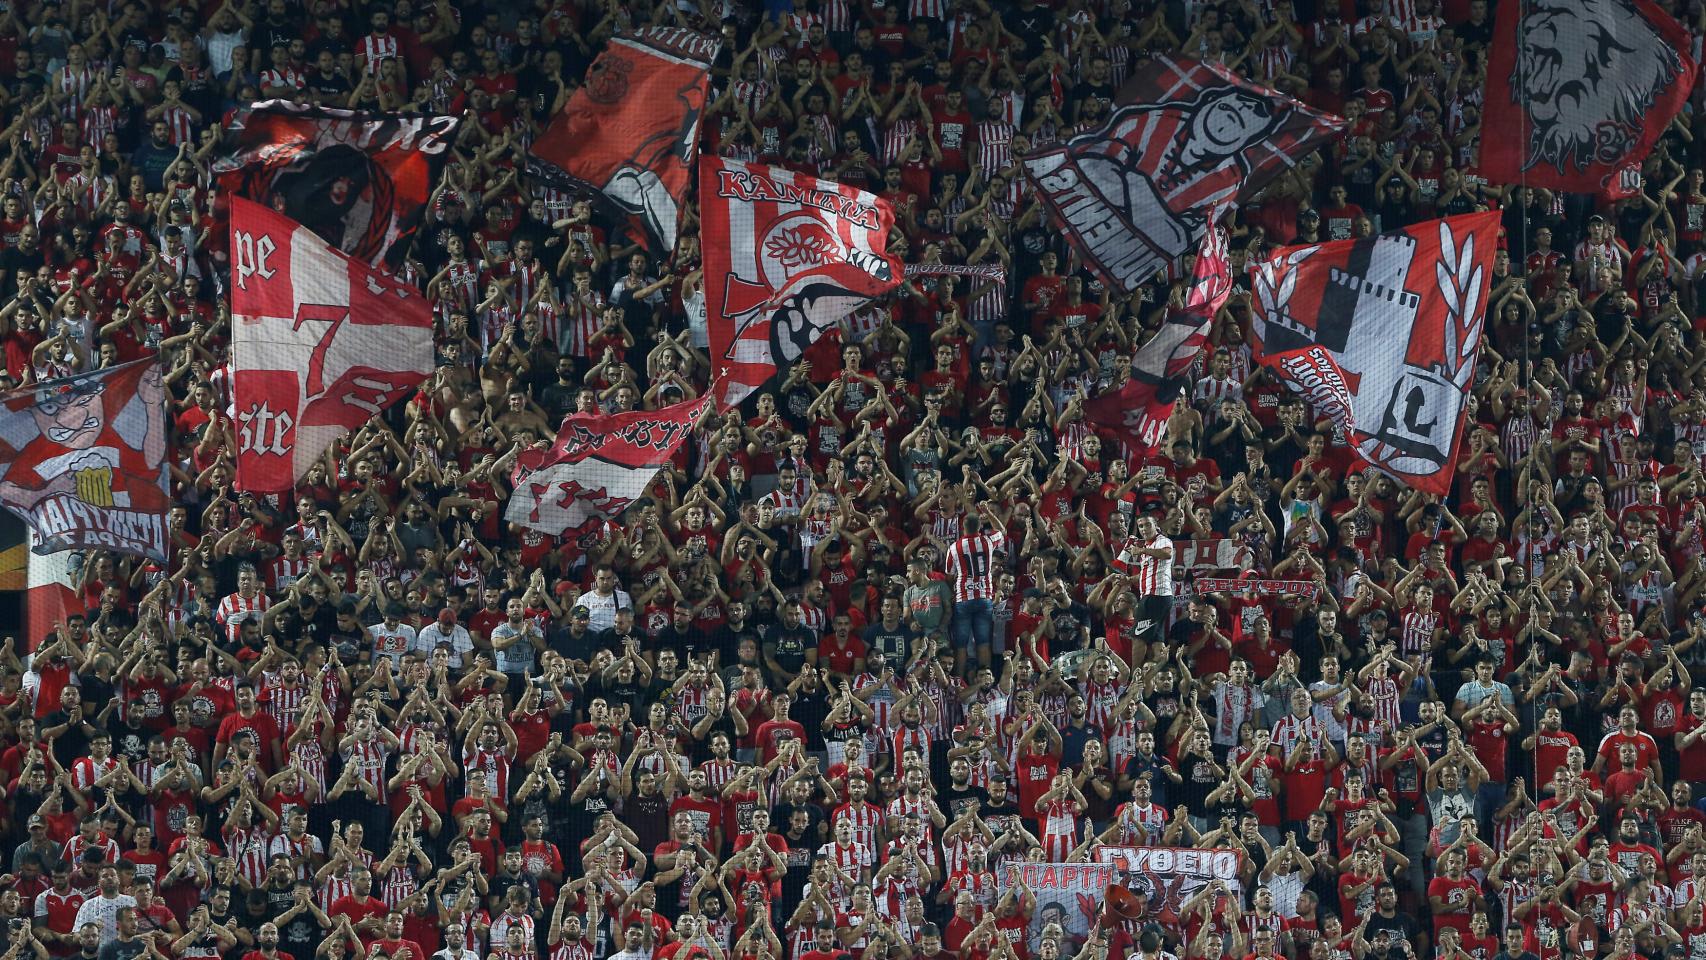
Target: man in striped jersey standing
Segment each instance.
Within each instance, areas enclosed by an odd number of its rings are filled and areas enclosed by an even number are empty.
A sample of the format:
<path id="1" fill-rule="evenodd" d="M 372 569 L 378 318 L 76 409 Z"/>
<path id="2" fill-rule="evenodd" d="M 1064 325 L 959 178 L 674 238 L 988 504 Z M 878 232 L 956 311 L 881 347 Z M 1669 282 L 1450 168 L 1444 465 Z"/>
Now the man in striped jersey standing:
<path id="1" fill-rule="evenodd" d="M 1174 592 L 1172 570 L 1175 555 L 1173 542 L 1163 534 L 1153 516 L 1145 514 L 1137 518 L 1135 535 L 1128 540 L 1118 559 L 1130 572 L 1131 581 L 1139 600 L 1139 614 L 1137 618 L 1136 637 L 1147 643 L 1157 643 L 1163 635 L 1170 619 Z"/>
<path id="2" fill-rule="evenodd" d="M 979 503 L 974 517 L 967 517 L 963 524 L 963 535 L 946 551 L 945 570 L 954 576 L 954 609 L 950 627 L 955 645 L 954 654 L 956 673 L 963 676 L 969 654 L 975 648 L 980 668 L 991 666 L 993 575 L 996 553 L 1004 549 L 1007 538 L 990 516 L 988 503 Z"/>

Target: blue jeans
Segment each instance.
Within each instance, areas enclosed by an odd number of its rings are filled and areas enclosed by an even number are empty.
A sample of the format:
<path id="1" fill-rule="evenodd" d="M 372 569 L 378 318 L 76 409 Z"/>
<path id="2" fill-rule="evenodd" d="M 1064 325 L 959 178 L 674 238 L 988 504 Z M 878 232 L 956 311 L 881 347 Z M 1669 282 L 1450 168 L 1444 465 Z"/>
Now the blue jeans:
<path id="1" fill-rule="evenodd" d="M 951 628 L 955 646 L 970 653 L 978 646 L 988 646 L 991 642 L 993 630 L 992 603 L 985 598 L 955 603 Z"/>

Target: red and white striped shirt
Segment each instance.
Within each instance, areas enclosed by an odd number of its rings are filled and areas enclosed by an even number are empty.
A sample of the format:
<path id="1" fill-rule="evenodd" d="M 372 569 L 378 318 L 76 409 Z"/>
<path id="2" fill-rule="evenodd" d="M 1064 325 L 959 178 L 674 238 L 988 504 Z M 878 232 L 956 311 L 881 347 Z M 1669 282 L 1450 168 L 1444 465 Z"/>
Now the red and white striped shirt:
<path id="1" fill-rule="evenodd" d="M 994 555 L 1006 545 L 1005 533 L 998 530 L 991 533 L 978 533 L 962 537 L 949 547 L 944 558 L 946 571 L 955 576 L 954 589 L 956 603 L 993 598 L 993 575 L 996 562 Z"/>
<path id="2" fill-rule="evenodd" d="M 256 826 L 248 828 L 227 827 L 225 835 L 229 856 L 236 861 L 238 874 L 254 886 L 264 884 L 267 871 L 267 864 L 272 838 L 264 827 Z"/>
<path id="3" fill-rule="evenodd" d="M 1145 845 L 1158 841 L 1169 819 L 1169 810 L 1153 801 L 1143 807 L 1132 801 L 1120 805 L 1116 818 L 1121 827 L 1121 843 Z"/>
<path id="4" fill-rule="evenodd" d="M 1412 609 L 1402 615 L 1400 621 L 1401 630 L 1399 643 L 1400 653 L 1406 656 L 1422 655 L 1430 651 L 1435 631 L 1442 626 L 1441 618 L 1438 612 L 1430 609 L 1425 611 Z"/>
<path id="5" fill-rule="evenodd" d="M 1319 719 L 1312 712 L 1301 718 L 1289 713 L 1283 716 L 1274 724 L 1272 731 L 1272 741 L 1281 748 L 1281 756 L 1287 756 L 1299 741 L 1307 740 L 1311 744 L 1313 753 L 1318 754 L 1325 739 L 1325 730 Z"/>
<path id="6" fill-rule="evenodd" d="M 170 107 L 158 118 L 168 125 L 170 142 L 175 146 L 193 142 L 195 123 L 193 116 L 186 110 L 178 107 Z"/>
<path id="7" fill-rule="evenodd" d="M 375 69 L 378 62 L 387 59 L 394 59 L 400 56 L 399 45 L 396 38 L 388 34 L 376 36 L 369 34 L 363 37 L 357 49 L 357 57 L 364 68 Z"/>
<path id="8" fill-rule="evenodd" d="M 882 148 L 882 161 L 886 166 L 897 163 L 908 142 L 920 132 L 919 120 L 912 118 L 900 118 L 886 130 Z"/>
<path id="9" fill-rule="evenodd" d="M 275 721 L 283 735 L 288 736 L 298 724 L 308 697 L 308 688 L 304 685 L 288 687 L 274 679 L 265 683 L 257 698 L 261 705 Z"/>
<path id="10" fill-rule="evenodd" d="M 360 779 L 374 786 L 378 792 L 380 804 L 385 802 L 386 792 L 385 766 L 390 750 L 385 743 L 376 738 L 353 743 L 343 753 L 345 765 L 353 765 Z"/>
<path id="11" fill-rule="evenodd" d="M 67 116 L 74 116 L 80 107 L 90 88 L 98 78 L 97 72 L 93 66 L 86 63 L 82 68 L 75 68 L 67 64 L 59 69 L 54 80 L 54 89 L 68 99 Z"/>
<path id="12" fill-rule="evenodd" d="M 266 610 L 270 608 L 271 602 L 265 593 L 257 592 L 253 598 L 245 598 L 239 593 L 230 594 L 221 600 L 215 612 L 216 621 L 224 627 L 228 640 L 235 643 L 239 636 L 242 624 L 251 619 L 259 621 Z"/>
<path id="13" fill-rule="evenodd" d="M 1118 559 L 1130 575 L 1139 596 L 1171 597 L 1174 591 L 1172 579 L 1173 555 L 1173 542 L 1163 534 L 1158 534 L 1154 540 L 1148 542 L 1134 536 L 1128 540 Z M 1137 551 L 1164 548 L 1169 552 L 1163 557 L 1139 555 Z"/>
<path id="14" fill-rule="evenodd" d="M 563 316 L 559 324 L 557 338 L 560 352 L 564 355 L 586 359 L 593 359 L 591 343 L 603 324 L 602 315 L 606 302 L 602 294 L 594 291 L 586 299 L 574 295 L 564 303 Z"/>

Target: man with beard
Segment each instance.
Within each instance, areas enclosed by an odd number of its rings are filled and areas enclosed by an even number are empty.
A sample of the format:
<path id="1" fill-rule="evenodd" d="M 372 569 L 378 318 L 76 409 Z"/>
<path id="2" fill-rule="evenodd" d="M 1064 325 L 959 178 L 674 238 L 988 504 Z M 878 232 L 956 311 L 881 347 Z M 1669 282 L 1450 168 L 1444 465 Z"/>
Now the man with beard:
<path id="1" fill-rule="evenodd" d="M 274 921 L 261 924 L 256 937 L 256 948 L 243 955 L 242 960 L 294 960 L 293 954 L 279 950 L 281 937 L 278 925 Z M 414 960 L 426 960 L 425 955 L 416 954 Z M 103 951 L 102 960 L 108 960 Z"/>
<path id="2" fill-rule="evenodd" d="M 275 916 L 272 922 L 281 933 L 281 943 L 290 950 L 289 956 L 312 956 L 334 923 L 315 901 L 312 881 L 300 880 L 293 883 L 291 889 L 291 901 L 289 907 Z"/>
<path id="3" fill-rule="evenodd" d="M 106 865 L 99 869 L 97 885 L 97 895 L 85 901 L 78 909 L 75 925 L 78 929 L 91 922 L 97 924 L 101 929 L 100 942 L 104 945 L 113 941 L 118 936 L 118 917 L 121 910 L 128 908 L 132 913 L 132 930 L 134 934 L 134 911 L 136 904 L 134 897 L 120 892 L 118 872 L 116 866 Z"/>

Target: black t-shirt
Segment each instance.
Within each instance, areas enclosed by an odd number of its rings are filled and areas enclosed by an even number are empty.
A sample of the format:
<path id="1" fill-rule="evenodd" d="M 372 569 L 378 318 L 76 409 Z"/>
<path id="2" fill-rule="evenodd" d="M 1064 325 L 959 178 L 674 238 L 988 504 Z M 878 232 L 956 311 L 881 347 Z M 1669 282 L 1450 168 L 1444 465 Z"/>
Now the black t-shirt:
<path id="1" fill-rule="evenodd" d="M 1016 797 L 1009 788 L 1006 798 L 999 803 L 986 800 L 983 807 L 982 819 L 999 838 L 1011 825 L 1024 826 L 1025 815 L 1021 813 Z"/>
<path id="2" fill-rule="evenodd" d="M 951 782 L 941 790 L 941 808 L 950 821 L 956 820 L 964 814 L 968 808 L 982 808 L 988 801 L 988 792 L 982 788 L 969 784 L 960 788 Z"/>
<path id="3" fill-rule="evenodd" d="M 280 949 L 289 953 L 294 957 L 311 957 L 325 938 L 325 932 L 314 918 L 311 912 L 305 910 L 280 927 Z"/>
<path id="4" fill-rule="evenodd" d="M 685 660 L 697 655 L 707 653 L 713 649 L 713 638 L 705 632 L 693 626 L 691 621 L 686 628 L 679 628 L 672 622 L 658 632 L 655 642 L 657 649 L 674 649 Z"/>
<path id="5" fill-rule="evenodd" d="M 1409 942 L 1421 930 L 1415 919 L 1400 911 L 1391 917 L 1384 917 L 1378 911 L 1370 917 L 1365 934 L 1365 938 L 1371 938 L 1380 931 L 1384 930 Z"/>
<path id="6" fill-rule="evenodd" d="M 55 737 L 52 743 L 53 752 L 60 765 L 68 769 L 77 759 L 87 755 L 90 735 L 81 724 L 73 724 Z M 38 729 L 47 730 L 67 724 L 69 717 L 62 709 L 49 714 L 39 720 Z M 89 704 L 83 704 L 83 715 L 91 730 L 99 729 L 93 718 L 94 711 Z"/>
<path id="7" fill-rule="evenodd" d="M 803 848 L 807 867 L 817 847 L 827 841 L 826 823 L 828 819 L 822 808 L 816 804 L 809 802 L 797 805 L 785 802 L 774 807 L 771 812 L 772 831 L 779 824 L 784 826 L 782 834 L 789 844 L 791 854 L 796 848 Z M 796 837 L 791 829 L 792 817 L 796 811 L 803 811 L 808 819 L 803 836 Z M 790 873 L 792 869 L 793 859 L 790 855 Z"/>
<path id="8" fill-rule="evenodd" d="M 1084 628 L 1090 625 L 1091 620 L 1089 607 L 1075 601 L 1065 606 L 1057 606 L 1046 614 L 1054 626 L 1054 635 L 1050 642 L 1051 653 L 1058 654 L 1078 650 L 1084 645 Z"/>
<path id="9" fill-rule="evenodd" d="M 803 625 L 797 625 L 792 628 L 779 625 L 766 636 L 767 643 L 774 644 L 773 656 L 777 664 L 787 672 L 797 674 L 805 664 L 806 650 L 815 648 L 816 641 L 810 630 Z"/>
<path id="10" fill-rule="evenodd" d="M 1111 107 L 1115 96 L 1115 87 L 1110 81 L 1098 84 L 1086 80 L 1072 88 L 1072 99 L 1075 104 L 1086 104 L 1093 100 L 1101 102 L 1104 107 Z"/>
<path id="11" fill-rule="evenodd" d="M 1007 30 L 1024 44 L 1025 60 L 1040 58 L 1045 45 L 1054 34 L 1055 17 L 1052 11 L 1039 4 L 1029 10 L 1015 7 L 1002 17 Z"/>
<path id="12" fill-rule="evenodd" d="M 141 938 L 133 936 L 129 939 L 116 938 L 102 946 L 99 952 L 99 960 L 132 960 L 146 952 L 146 944 Z"/>
<path id="13" fill-rule="evenodd" d="M 880 621 L 865 627 L 862 637 L 868 651 L 880 652 L 891 662 L 904 662 L 909 654 L 914 635 L 903 619 L 894 629 L 886 628 Z"/>

